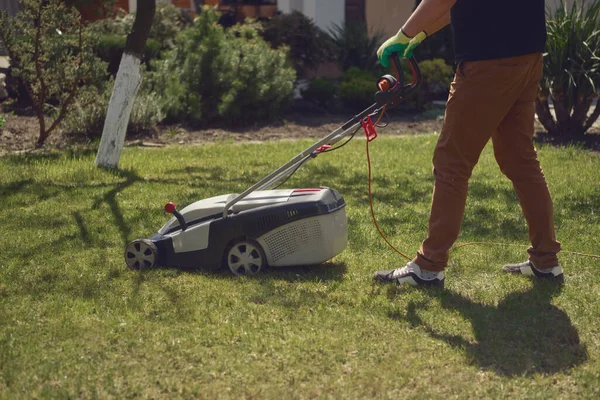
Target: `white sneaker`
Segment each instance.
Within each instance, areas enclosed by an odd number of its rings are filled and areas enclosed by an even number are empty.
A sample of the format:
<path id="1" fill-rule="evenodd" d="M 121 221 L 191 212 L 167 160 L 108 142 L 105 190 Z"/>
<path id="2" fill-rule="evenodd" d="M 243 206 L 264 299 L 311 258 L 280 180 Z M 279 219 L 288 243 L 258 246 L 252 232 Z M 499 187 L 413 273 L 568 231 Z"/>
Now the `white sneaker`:
<path id="1" fill-rule="evenodd" d="M 392 270 L 382 270 L 375 272 L 373 279 L 380 282 L 394 282 L 398 284 L 407 284 L 413 286 L 439 286 L 444 287 L 445 275 L 443 271 L 437 272 L 433 271 L 423 270 L 415 263 L 411 261 L 406 264 L 406 266 Z"/>
<path id="2" fill-rule="evenodd" d="M 527 261 L 522 263 L 516 264 L 507 264 L 502 267 L 502 271 L 515 274 L 521 274 L 527 276 L 555 280 L 560 282 L 564 282 L 564 278 L 563 269 L 560 264 L 554 267 L 546 269 L 540 269 L 536 268 L 532 261 Z"/>

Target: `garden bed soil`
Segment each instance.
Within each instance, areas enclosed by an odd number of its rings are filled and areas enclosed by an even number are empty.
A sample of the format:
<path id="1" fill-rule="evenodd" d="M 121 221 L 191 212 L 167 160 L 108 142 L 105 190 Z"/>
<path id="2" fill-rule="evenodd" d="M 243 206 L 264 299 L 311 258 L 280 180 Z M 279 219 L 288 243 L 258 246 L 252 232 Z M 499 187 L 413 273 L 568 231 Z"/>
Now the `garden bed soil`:
<path id="1" fill-rule="evenodd" d="M 191 145 L 219 141 L 249 142 L 283 140 L 293 140 L 305 138 L 321 138 L 341 126 L 349 117 L 331 114 L 289 113 L 284 119 L 274 122 L 235 128 L 215 125 L 201 129 L 188 127 L 181 125 L 161 125 L 152 132 L 128 136 L 126 146 L 137 146 L 160 147 L 174 144 L 183 145 Z M 69 136 L 59 131 L 53 132 L 42 149 L 34 149 L 39 133 L 39 127 L 36 116 L 30 115 L 7 114 L 5 127 L 0 128 L 0 154 L 80 147 L 90 146 L 94 139 Z M 391 115 L 389 124 L 384 128 L 379 128 L 378 132 L 383 136 L 392 136 L 441 132 L 442 120 L 439 114 L 428 118 L 421 116 Z M 587 143 L 581 143 L 584 147 L 600 151 L 600 129 L 594 128 L 594 135 L 587 135 Z M 544 134 L 537 134 L 538 142 L 546 142 Z M 543 132 L 542 126 L 536 123 L 537 132 Z M 97 141 L 100 133 L 96 137 Z"/>
<path id="2" fill-rule="evenodd" d="M 285 140 L 292 140 L 304 138 L 318 138 L 323 137 L 343 124 L 349 117 L 338 115 L 308 115 L 295 113 L 286 115 L 284 119 L 266 124 L 255 124 L 243 127 L 234 128 L 216 125 L 200 129 L 178 125 L 162 125 L 150 132 L 142 134 L 128 135 L 125 145 L 163 146 L 173 144 L 188 145 L 227 140 L 239 142 Z M 9 153 L 33 151 L 39 134 L 39 125 L 36 116 L 8 114 L 6 118 L 6 125 L 0 129 L 0 153 L 4 154 Z M 439 132 L 441 128 L 441 120 L 434 118 L 408 117 L 399 117 L 393 116 L 387 127 L 378 129 L 381 135 L 397 135 Z M 59 131 L 54 131 L 46 141 L 44 149 L 61 149 L 89 145 L 93 140 L 89 138 L 68 136 Z M 98 132 L 96 141 L 100 136 Z"/>

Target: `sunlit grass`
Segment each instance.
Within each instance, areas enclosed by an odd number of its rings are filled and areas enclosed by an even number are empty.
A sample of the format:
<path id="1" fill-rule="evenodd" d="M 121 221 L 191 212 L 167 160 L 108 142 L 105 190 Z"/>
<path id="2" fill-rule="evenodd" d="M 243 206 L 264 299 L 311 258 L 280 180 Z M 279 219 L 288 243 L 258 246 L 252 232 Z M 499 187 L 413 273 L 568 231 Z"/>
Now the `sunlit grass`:
<path id="1" fill-rule="evenodd" d="M 512 245 L 464 247 L 453 252 L 444 291 L 407 289 L 371 284 L 372 271 L 403 265 L 404 260 L 387 247 L 372 224 L 369 208 L 364 140 L 356 140 L 337 152 L 323 155 L 305 165 L 288 183 L 288 187 L 331 186 L 344 194 L 349 222 L 349 248 L 324 266 L 271 269 L 256 278 L 234 278 L 230 273 L 165 269 L 140 273 L 127 270 L 123 260 L 124 246 L 134 238 L 151 236 L 167 219 L 161 207 L 169 200 L 183 206 L 196 200 L 220 194 L 240 192 L 308 146 L 310 141 L 251 144 L 224 143 L 161 149 L 127 148 L 118 172 L 94 168 L 94 152 L 67 152 L 1 157 L 0 196 L 3 206 L 0 216 L 0 398 L 166 398 L 401 398 L 532 397 L 541 398 L 598 397 L 600 377 L 600 260 L 561 253 L 566 275 L 566 286 L 535 285 L 528 279 L 500 274 L 501 264 L 526 259 L 527 229 L 511 185 L 500 173 L 488 147 L 473 175 L 460 241 L 493 241 Z M 425 236 L 432 187 L 431 158 L 437 136 L 379 138 L 371 144 L 375 209 L 380 226 L 396 246 L 412 256 Z M 558 237 L 565 250 L 600 254 L 600 156 L 580 149 L 543 147 L 538 152 L 554 199 Z"/>

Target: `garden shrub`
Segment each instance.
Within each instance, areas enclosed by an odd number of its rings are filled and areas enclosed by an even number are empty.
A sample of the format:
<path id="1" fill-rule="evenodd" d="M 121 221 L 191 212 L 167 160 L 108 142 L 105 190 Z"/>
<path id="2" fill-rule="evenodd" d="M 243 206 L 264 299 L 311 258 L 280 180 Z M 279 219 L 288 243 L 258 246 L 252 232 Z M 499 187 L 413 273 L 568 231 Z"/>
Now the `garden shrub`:
<path id="1" fill-rule="evenodd" d="M 111 18 L 105 18 L 90 24 L 90 29 L 97 39 L 95 45 L 95 52 L 101 59 L 109 64 L 108 69 L 109 73 L 115 76 L 118 70 L 128 34 L 131 30 L 135 19 L 135 13 L 126 13 L 120 10 Z M 191 24 L 180 9 L 168 3 L 157 3 L 149 37 L 146 42 L 143 57 L 146 67 L 150 67 L 150 61 L 159 57 L 161 52 L 173 48 L 175 44 L 175 38 L 186 26 Z"/>
<path id="2" fill-rule="evenodd" d="M 16 16 L 10 17 L 4 12 L 0 12 L 0 37 L 5 43 L 11 62 L 11 74 L 21 82 L 33 107 L 40 126 L 40 132 L 36 146 L 42 146 L 46 139 L 59 125 L 68 114 L 72 106 L 77 99 L 82 89 L 89 85 L 98 84 L 105 79 L 105 65 L 94 54 L 92 50 L 93 37 L 83 23 L 77 10 L 58 0 L 26 0 L 21 2 L 22 9 Z"/>
<path id="3" fill-rule="evenodd" d="M 313 21 L 302 13 L 294 10 L 291 14 L 282 14 L 275 16 L 263 23 L 262 36 L 265 40 L 271 44 L 273 48 L 278 48 L 284 45 L 288 46 L 290 50 L 290 57 L 295 69 L 300 74 L 307 70 L 314 70 L 324 61 L 330 60 L 333 47 L 329 36 L 315 25 Z"/>
<path id="4" fill-rule="evenodd" d="M 339 87 L 339 95 L 343 106 L 355 112 L 365 108 L 374 103 L 374 96 L 377 91 L 377 78 L 369 72 L 355 67 L 351 67 L 342 75 Z"/>
<path id="5" fill-rule="evenodd" d="M 63 132 L 73 135 L 81 135 L 91 139 L 100 138 L 102 133 L 109 103 L 115 80 L 111 78 L 106 84 L 101 87 L 87 87 L 82 91 L 79 99 L 63 123 Z M 154 93 L 150 92 L 147 85 L 143 84 L 136 96 L 127 129 L 127 134 L 138 133 L 149 133 L 162 121 L 163 117 L 159 102 Z"/>
<path id="6" fill-rule="evenodd" d="M 325 108 L 330 109 L 334 108 L 334 102 L 337 90 L 337 86 L 335 82 L 323 77 L 316 77 L 310 81 L 308 87 L 301 92 L 303 99 L 304 99 Z"/>
<path id="7" fill-rule="evenodd" d="M 124 49 L 125 49 L 126 35 L 104 34 L 98 40 L 95 46 L 95 52 L 102 60 L 108 63 L 108 71 L 111 75 L 115 76 L 118 70 Z M 150 38 L 146 41 L 144 53 L 144 60 L 147 66 L 149 61 L 157 57 L 161 50 L 161 44 L 156 40 Z"/>
<path id="8" fill-rule="evenodd" d="M 193 123 L 217 119 L 223 119 L 233 123 L 247 122 L 274 116 L 285 108 L 291 99 L 296 73 L 287 60 L 287 48 L 272 49 L 260 35 L 256 24 L 242 24 L 226 30 L 218 24 L 219 14 L 213 9 L 205 6 L 192 26 L 178 35 L 174 49 L 168 52 L 163 60 L 159 60 L 152 65 L 155 70 L 151 75 L 152 87 L 160 97 L 161 107 L 169 119 L 184 119 Z"/>
<path id="9" fill-rule="evenodd" d="M 540 122 L 548 132 L 549 136 L 560 141 L 583 140 L 587 132 L 594 124 L 600 116 L 600 108 L 598 100 L 598 88 L 600 84 L 600 59 L 598 52 L 600 48 L 600 0 L 577 1 L 571 2 L 560 0 L 555 10 L 547 9 L 547 37 L 546 46 L 547 52 L 544 57 L 544 73 L 540 83 L 540 89 L 536 103 L 536 111 Z"/>
<path id="10" fill-rule="evenodd" d="M 422 74 L 422 83 L 418 90 L 407 98 L 400 108 L 400 109 L 411 112 L 422 112 L 430 108 L 433 101 L 438 100 L 446 100 L 454 72 L 454 68 L 446 63 L 442 58 L 419 62 L 419 66 Z M 407 62 L 403 60 L 402 63 L 406 85 L 412 81 L 413 77 Z"/>
<path id="11" fill-rule="evenodd" d="M 438 58 L 437 59 L 427 60 L 419 63 L 420 68 L 423 76 L 423 88 L 424 88 L 428 98 L 435 99 L 446 99 L 454 73 L 454 68 L 446 63 L 444 59 Z"/>
<path id="12" fill-rule="evenodd" d="M 379 63 L 377 56 L 377 50 L 383 41 L 384 37 L 381 32 L 369 32 L 367 25 L 363 23 L 349 23 L 342 26 L 335 25 L 332 34 L 332 38 L 335 48 L 335 59 L 340 68 L 345 71 L 352 67 L 358 68 L 379 75 L 383 70 Z"/>

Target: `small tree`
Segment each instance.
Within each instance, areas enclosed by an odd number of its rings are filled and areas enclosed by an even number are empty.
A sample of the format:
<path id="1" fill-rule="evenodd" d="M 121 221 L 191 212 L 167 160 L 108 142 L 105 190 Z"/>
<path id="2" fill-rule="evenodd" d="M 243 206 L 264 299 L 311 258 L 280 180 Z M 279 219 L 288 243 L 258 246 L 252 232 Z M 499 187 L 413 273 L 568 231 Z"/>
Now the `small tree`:
<path id="1" fill-rule="evenodd" d="M 570 7 L 562 0 L 554 13 L 549 12 L 547 24 L 547 53 L 544 58 L 544 73 L 538 97 L 536 101 L 536 110 L 540 121 L 551 137 L 564 140 L 581 139 L 600 115 L 600 107 L 596 105 L 593 112 L 588 114 L 593 102 L 598 96 L 598 86 L 600 79 L 600 0 L 576 0 Z M 550 100 L 554 106 L 555 116 L 551 113 Z"/>
<path id="2" fill-rule="evenodd" d="M 11 70 L 13 75 L 21 80 L 31 100 L 40 126 L 39 135 L 36 146 L 41 147 L 47 138 L 59 125 L 75 101 L 80 87 L 92 81 L 94 77 L 102 76 L 103 65 L 93 54 L 91 38 L 87 33 L 76 8 L 68 6 L 59 0 L 21 0 L 22 10 L 14 17 L 10 17 L 4 12 L 0 12 L 0 37 L 5 43 L 11 62 Z"/>
<path id="3" fill-rule="evenodd" d="M 146 42 L 149 36 L 156 7 L 156 0 L 137 0 L 137 11 L 131 31 L 127 37 L 124 51 L 116 78 L 107 112 L 100 144 L 97 154 L 95 163 L 99 167 L 117 168 L 124 144 L 127 129 L 135 97 L 142 81 L 142 76 L 140 70 L 140 64 Z"/>

